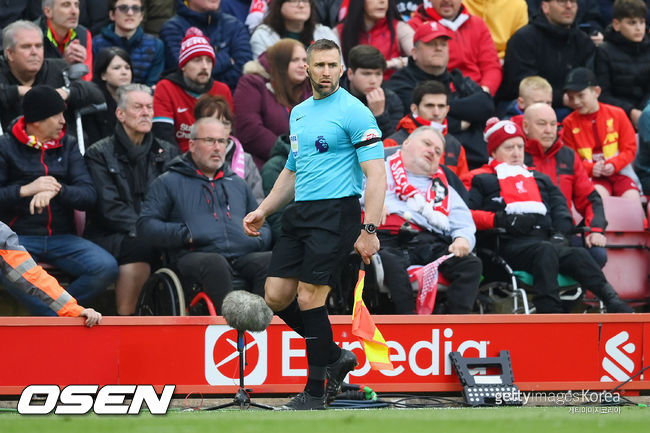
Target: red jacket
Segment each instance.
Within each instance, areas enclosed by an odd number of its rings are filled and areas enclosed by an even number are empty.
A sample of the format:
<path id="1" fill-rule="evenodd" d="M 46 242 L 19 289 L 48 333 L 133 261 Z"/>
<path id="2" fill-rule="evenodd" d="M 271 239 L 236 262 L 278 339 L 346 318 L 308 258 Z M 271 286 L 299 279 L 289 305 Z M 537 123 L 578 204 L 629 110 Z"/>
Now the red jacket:
<path id="1" fill-rule="evenodd" d="M 526 143 L 526 165 L 549 176 L 555 185 L 559 186 L 566 199 L 569 209 L 574 205 L 577 211 L 583 216 L 585 226 L 596 232 L 603 232 L 607 225 L 601 197 L 595 190 L 578 155 L 570 148 L 566 146 L 560 138 L 545 152 L 538 140 L 529 139 Z"/>
<path id="2" fill-rule="evenodd" d="M 565 143 L 576 151 L 582 160 L 589 176 L 592 176 L 593 163 L 598 160 L 600 153 L 605 161 L 614 165 L 616 173 L 633 162 L 636 154 L 636 137 L 634 129 L 626 114 L 621 108 L 599 102 L 599 109 L 595 114 L 583 115 L 575 111 L 568 115 L 563 121 L 563 138 Z"/>
<path id="3" fill-rule="evenodd" d="M 481 85 L 489 88 L 493 96 L 498 89 L 502 79 L 502 69 L 494 42 L 487 26 L 481 18 L 468 13 L 465 6 L 461 6 L 459 15 L 451 24 L 448 20 L 442 19 L 433 8 L 426 8 L 421 4 L 408 23 L 413 29 L 417 29 L 421 24 L 431 21 L 437 21 L 454 33 L 454 37 L 449 40 L 449 57 L 448 70 L 459 69 L 462 73 Z M 459 28 L 454 29 L 455 25 Z"/>
<path id="4" fill-rule="evenodd" d="M 379 50 L 387 61 L 394 58 L 403 56 L 400 52 L 397 31 L 397 22 L 393 23 L 395 27 L 395 36 L 392 40 L 387 18 L 383 18 L 375 23 L 375 25 L 367 32 L 363 29 L 359 29 L 359 45 L 371 45 Z M 388 80 L 396 70 L 388 68 L 384 73 L 384 80 Z M 341 37 L 343 29 L 343 22 L 337 26 L 339 36 Z"/>
<path id="5" fill-rule="evenodd" d="M 198 98 L 196 94 L 187 88 L 180 69 L 159 81 L 154 92 L 153 106 L 154 110 L 154 123 L 162 123 L 173 126 L 175 140 L 182 152 L 187 152 L 189 145 L 190 128 L 195 123 L 194 107 Z M 233 100 L 229 86 L 214 79 L 207 93 L 222 96 L 227 100 L 232 110 Z"/>

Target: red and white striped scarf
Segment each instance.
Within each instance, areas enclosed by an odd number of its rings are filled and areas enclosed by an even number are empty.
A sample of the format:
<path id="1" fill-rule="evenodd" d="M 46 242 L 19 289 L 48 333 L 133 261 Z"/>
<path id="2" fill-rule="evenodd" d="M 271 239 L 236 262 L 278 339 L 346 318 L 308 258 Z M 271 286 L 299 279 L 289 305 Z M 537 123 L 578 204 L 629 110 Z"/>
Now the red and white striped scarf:
<path id="1" fill-rule="evenodd" d="M 431 182 L 427 191 L 423 192 L 408 182 L 408 178 L 402 157 L 401 150 L 399 150 L 387 158 L 392 177 L 395 184 L 395 193 L 400 200 L 407 201 L 412 198 L 417 194 L 423 196 L 427 203 L 430 203 L 435 217 L 434 221 L 428 220 L 431 224 L 443 230 L 449 230 L 449 213 L 450 209 L 449 196 L 449 185 L 444 171 L 439 167 L 431 178 Z"/>
<path id="2" fill-rule="evenodd" d="M 502 163 L 492 160 L 489 164 L 496 174 L 498 179 L 502 197 L 506 205 L 505 212 L 508 214 L 520 214 L 531 213 L 545 215 L 548 210 L 542 201 L 538 186 L 531 171 L 524 165 L 510 165 L 506 163 Z"/>

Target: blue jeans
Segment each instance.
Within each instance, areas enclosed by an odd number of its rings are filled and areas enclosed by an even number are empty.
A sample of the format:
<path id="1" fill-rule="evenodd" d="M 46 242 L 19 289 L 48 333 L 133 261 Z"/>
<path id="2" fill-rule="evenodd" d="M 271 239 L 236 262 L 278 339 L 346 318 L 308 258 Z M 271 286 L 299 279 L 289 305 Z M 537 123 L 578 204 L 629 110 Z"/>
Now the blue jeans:
<path id="1" fill-rule="evenodd" d="M 118 266 L 114 257 L 97 245 L 83 238 L 73 235 L 35 236 L 19 235 L 19 242 L 33 257 L 38 262 L 44 262 L 52 265 L 75 278 L 69 285 L 67 289 L 68 293 L 74 297 L 80 305 L 84 306 L 116 280 L 118 273 Z M 10 294 L 19 300 L 34 315 L 48 316 L 57 315 L 46 304 L 36 297 L 31 296 L 9 284 L 6 288 Z"/>

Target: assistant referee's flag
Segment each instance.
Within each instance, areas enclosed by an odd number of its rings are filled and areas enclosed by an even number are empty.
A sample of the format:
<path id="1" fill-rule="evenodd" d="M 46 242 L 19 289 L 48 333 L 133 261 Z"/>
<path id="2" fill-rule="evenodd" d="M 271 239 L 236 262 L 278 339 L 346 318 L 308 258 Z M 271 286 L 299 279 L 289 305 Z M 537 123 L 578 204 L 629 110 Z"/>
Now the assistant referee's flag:
<path id="1" fill-rule="evenodd" d="M 362 295 L 364 286 L 365 270 L 359 270 L 359 277 L 354 294 L 354 302 L 352 320 L 352 333 L 362 341 L 365 354 L 373 370 L 393 370 L 394 368 L 389 357 L 389 349 L 382 335 L 376 326 L 368 310 L 363 301 Z"/>

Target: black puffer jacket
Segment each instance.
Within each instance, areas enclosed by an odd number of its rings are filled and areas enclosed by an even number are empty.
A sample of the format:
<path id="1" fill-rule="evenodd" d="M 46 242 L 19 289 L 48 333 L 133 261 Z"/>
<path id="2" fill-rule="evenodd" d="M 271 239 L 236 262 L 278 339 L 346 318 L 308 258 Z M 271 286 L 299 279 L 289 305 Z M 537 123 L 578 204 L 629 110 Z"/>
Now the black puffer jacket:
<path id="1" fill-rule="evenodd" d="M 239 257 L 249 253 L 267 250 L 271 243 L 271 230 L 266 222 L 261 229 L 260 237 L 248 237 L 243 230 L 243 218 L 258 206 L 254 195 L 243 179 L 238 176 L 225 164 L 212 181 L 200 173 L 189 152 L 171 161 L 167 172 L 160 176 L 151 183 L 141 210 L 137 225 L 138 235 L 150 238 L 155 246 L 172 250 L 178 256 L 191 251 L 216 252 L 227 258 Z"/>
<path id="2" fill-rule="evenodd" d="M 497 95 L 497 99 L 506 100 L 517 99 L 519 82 L 527 76 L 539 75 L 547 79 L 553 88 L 553 107 L 562 107 L 563 88 L 568 72 L 576 67 L 592 65 L 595 48 L 589 36 L 580 30 L 575 25 L 568 28 L 552 25 L 543 14 L 538 14 L 532 22 L 518 30 L 510 39 L 507 44 L 503 70 L 503 80 Z"/>
<path id="3" fill-rule="evenodd" d="M 164 171 L 164 166 L 180 153 L 178 146 L 163 141 L 154 137 L 152 133 L 147 134 L 141 146 L 135 147 L 126 134 L 122 125 L 118 123 L 115 130 L 115 134 L 96 143 L 88 149 L 84 156 L 98 195 L 97 207 L 88 214 L 88 225 L 85 236 L 97 241 L 108 251 L 116 252 L 125 236 L 135 237 L 136 233 L 136 222 L 149 184 Z"/>
<path id="4" fill-rule="evenodd" d="M 450 109 L 447 117 L 448 129 L 464 146 L 467 154 L 467 158 L 471 168 L 480 166 L 488 161 L 487 147 L 483 139 L 483 130 L 485 126 L 485 121 L 494 115 L 494 104 L 491 96 L 480 87 L 476 82 L 465 76 L 457 69 L 446 71 L 442 74 L 437 76 L 428 74 L 417 66 L 413 58 L 409 58 L 408 66 L 399 70 L 391 77 L 386 86 L 401 98 L 404 115 L 409 114 L 413 90 L 418 83 L 427 80 L 433 80 L 440 81 L 449 91 L 448 101 Z M 471 126 L 466 130 L 461 130 L 461 120 L 470 122 Z"/>
<path id="5" fill-rule="evenodd" d="M 609 26 L 605 32 L 605 42 L 596 49 L 595 68 L 599 84 L 603 90 L 599 101 L 620 107 L 628 113 L 634 108 L 643 110 L 650 96 L 650 40 L 647 35 L 638 43 L 628 40 Z"/>
<path id="6" fill-rule="evenodd" d="M 3 130 L 7 130 L 10 123 L 22 114 L 22 96 L 19 95 L 18 86 L 22 85 L 12 73 L 3 56 L 0 60 L 0 120 Z M 74 111 L 89 104 L 100 104 L 104 102 L 104 97 L 100 89 L 95 83 L 81 80 L 71 82 L 70 93 L 66 101 L 67 109 L 65 113 L 69 133 L 73 132 L 74 125 L 73 116 Z M 55 88 L 64 87 L 63 71 L 69 66 L 64 59 L 50 59 L 46 58 L 32 85 L 48 85 Z"/>
<path id="7" fill-rule="evenodd" d="M 8 225 L 19 235 L 48 236 L 62 234 L 76 234 L 73 213 L 74 209 L 89 210 L 95 205 L 96 194 L 92 181 L 74 138 L 66 135 L 58 142 L 62 145 L 45 150 L 31 147 L 18 139 L 16 131 L 21 128 L 22 118 L 0 138 L 0 219 Z M 30 214 L 29 205 L 32 197 L 20 198 L 20 188 L 42 176 L 52 176 L 62 185 L 62 189 L 50 202 L 49 206 L 40 213 Z M 26 137 L 23 126 L 23 137 Z"/>

